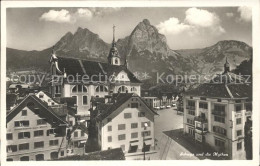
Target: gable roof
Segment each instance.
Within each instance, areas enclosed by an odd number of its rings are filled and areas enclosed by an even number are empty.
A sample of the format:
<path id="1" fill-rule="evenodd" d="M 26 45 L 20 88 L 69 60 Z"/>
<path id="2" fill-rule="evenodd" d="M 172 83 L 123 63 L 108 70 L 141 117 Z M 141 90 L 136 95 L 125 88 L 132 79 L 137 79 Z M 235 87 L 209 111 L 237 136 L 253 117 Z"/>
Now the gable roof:
<path id="1" fill-rule="evenodd" d="M 36 110 L 33 108 L 39 108 L 40 112 L 39 110 L 38 116 L 45 118 L 46 118 L 46 121 L 56 127 L 60 126 L 61 125 L 67 125 L 67 122 L 65 121 L 60 117 L 45 103 L 37 97 L 34 95 L 28 95 L 25 99 L 14 108 L 13 108 L 7 116 L 6 119 L 6 123 L 10 122 L 22 109 L 28 105 L 28 103 L 33 103 L 33 107 L 32 107 L 29 109 L 35 113 L 36 113 Z M 52 119 L 56 119 L 54 120 L 58 123 L 53 123 Z"/>
<path id="2" fill-rule="evenodd" d="M 109 103 L 103 104 L 100 105 L 102 106 L 97 108 L 101 110 L 101 112 L 97 117 L 97 119 L 102 120 L 106 118 L 115 111 L 123 104 L 133 97 L 136 97 L 140 99 L 147 107 L 153 114 L 157 115 L 157 114 L 153 109 L 149 107 L 145 101 L 139 96 L 133 93 L 119 93 L 117 94 L 113 94 L 112 100 L 115 102 L 113 104 Z"/>
<path id="3" fill-rule="evenodd" d="M 65 71 L 67 75 L 71 75 L 75 76 L 77 75 L 82 76 L 87 75 L 90 80 L 91 76 L 92 78 L 93 79 L 88 81 L 106 81 L 104 75 L 108 76 L 108 78 L 114 74 L 115 74 L 115 76 L 122 71 L 125 71 L 127 74 L 131 83 L 143 83 L 135 77 L 133 73 L 124 66 L 123 65 L 119 66 L 115 65 L 110 65 L 112 64 L 102 62 L 79 59 L 63 57 L 58 57 L 58 66 L 61 71 Z M 102 75 L 101 80 L 97 77 L 92 77 L 94 75 L 98 75 L 96 76 Z M 79 79 L 83 79 L 80 76 Z"/>

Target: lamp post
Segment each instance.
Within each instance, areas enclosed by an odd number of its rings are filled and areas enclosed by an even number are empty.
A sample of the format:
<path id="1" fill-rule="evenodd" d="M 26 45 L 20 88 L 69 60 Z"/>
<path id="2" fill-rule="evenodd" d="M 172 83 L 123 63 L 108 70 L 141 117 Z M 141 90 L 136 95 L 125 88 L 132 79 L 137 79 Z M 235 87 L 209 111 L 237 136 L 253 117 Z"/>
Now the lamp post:
<path id="1" fill-rule="evenodd" d="M 148 126 L 147 122 L 145 122 L 144 125 L 143 139 L 143 160 L 145 160 L 145 131 Z"/>

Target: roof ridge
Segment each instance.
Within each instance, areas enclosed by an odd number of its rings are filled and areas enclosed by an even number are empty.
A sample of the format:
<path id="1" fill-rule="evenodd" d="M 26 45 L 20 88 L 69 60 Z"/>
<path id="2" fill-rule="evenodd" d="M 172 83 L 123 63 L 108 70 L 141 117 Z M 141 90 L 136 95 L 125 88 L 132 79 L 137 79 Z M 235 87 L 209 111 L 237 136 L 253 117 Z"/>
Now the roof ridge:
<path id="1" fill-rule="evenodd" d="M 234 98 L 230 90 L 227 85 L 226 83 L 225 86 L 225 87 L 227 91 L 231 98 Z"/>

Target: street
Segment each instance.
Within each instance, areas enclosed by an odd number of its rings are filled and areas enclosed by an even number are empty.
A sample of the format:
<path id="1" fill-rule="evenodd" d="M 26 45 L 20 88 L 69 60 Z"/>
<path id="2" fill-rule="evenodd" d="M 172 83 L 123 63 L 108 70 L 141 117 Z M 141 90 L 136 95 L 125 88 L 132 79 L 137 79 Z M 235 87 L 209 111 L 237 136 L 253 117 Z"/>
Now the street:
<path id="1" fill-rule="evenodd" d="M 177 116 L 177 111 L 172 108 L 168 108 L 168 109 L 159 110 L 156 112 L 160 115 L 155 117 L 155 139 L 157 139 L 158 140 L 156 150 L 158 151 L 155 155 L 150 158 L 153 160 L 196 160 L 197 158 L 193 156 L 186 156 L 188 155 L 181 156 L 180 154 L 181 152 L 190 154 L 190 152 L 170 138 L 163 133 L 163 131 L 167 131 L 172 130 L 179 129 L 183 127 L 183 117 L 182 113 L 178 112 L 180 113 Z"/>

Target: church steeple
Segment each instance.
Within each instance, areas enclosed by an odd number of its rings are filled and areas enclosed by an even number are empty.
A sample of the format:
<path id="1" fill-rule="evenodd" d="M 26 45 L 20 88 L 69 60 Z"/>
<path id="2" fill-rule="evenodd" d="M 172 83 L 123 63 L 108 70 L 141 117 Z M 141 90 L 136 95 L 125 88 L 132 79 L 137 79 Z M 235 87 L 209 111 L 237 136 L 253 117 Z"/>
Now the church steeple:
<path id="1" fill-rule="evenodd" d="M 226 56 L 226 61 L 224 65 L 224 73 L 226 73 L 230 71 L 230 65 L 227 59 L 227 58 Z"/>
<path id="2" fill-rule="evenodd" d="M 112 46 L 109 53 L 108 58 L 108 63 L 110 63 L 112 65 L 120 65 L 120 56 L 116 47 L 115 36 L 115 25 L 113 25 L 113 37 Z"/>

